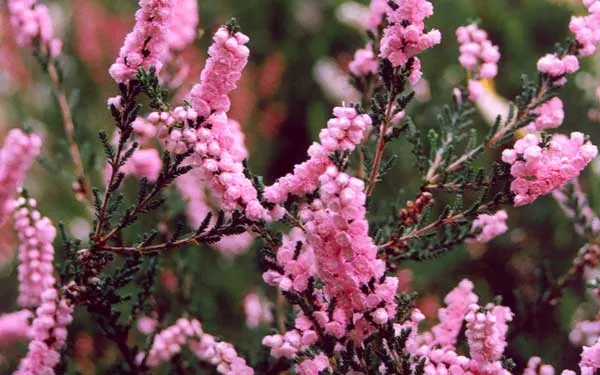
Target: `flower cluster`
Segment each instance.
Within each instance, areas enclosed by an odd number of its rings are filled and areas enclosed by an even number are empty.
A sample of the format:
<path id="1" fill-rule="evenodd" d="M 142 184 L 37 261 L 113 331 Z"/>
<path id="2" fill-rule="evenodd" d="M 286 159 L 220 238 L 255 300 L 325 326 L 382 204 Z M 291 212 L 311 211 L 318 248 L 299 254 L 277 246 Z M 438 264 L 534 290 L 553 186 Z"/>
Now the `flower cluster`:
<path id="1" fill-rule="evenodd" d="M 377 74 L 378 69 L 378 61 L 376 57 L 371 44 L 368 44 L 365 48 L 357 50 L 354 55 L 354 59 L 350 62 L 349 66 L 350 72 L 355 76 L 360 77 Z"/>
<path id="2" fill-rule="evenodd" d="M 13 210 L 14 197 L 18 189 L 24 181 L 25 175 L 33 163 L 36 157 L 39 155 L 42 141 L 38 135 L 25 133 L 19 129 L 11 129 L 5 139 L 4 145 L 0 151 L 0 225 L 4 222 Z"/>
<path id="3" fill-rule="evenodd" d="M 394 8 L 390 7 L 387 12 L 387 18 L 389 25 L 384 31 L 383 37 L 381 41 L 381 51 L 380 56 L 389 60 L 394 67 L 402 66 L 408 63 L 410 58 L 414 58 L 411 68 L 411 73 L 412 77 L 411 82 L 414 85 L 420 78 L 420 61 L 415 56 L 423 51 L 441 42 L 441 35 L 439 31 L 435 29 L 425 33 L 425 28 L 424 19 L 433 14 L 433 6 L 429 1 L 423 0 L 417 0 L 401 1 L 393 0 Z"/>
<path id="4" fill-rule="evenodd" d="M 255 293 L 248 293 L 243 300 L 243 305 L 246 318 L 246 325 L 250 328 L 256 328 L 263 323 L 271 323 L 273 319 L 273 315 L 271 311 L 272 307 L 270 302 L 264 298 Z"/>
<path id="5" fill-rule="evenodd" d="M 52 375 L 55 373 L 53 369 L 58 363 L 60 359 L 60 351 L 65 344 L 67 336 L 67 326 L 71 323 L 73 307 L 64 298 L 60 298 L 55 288 L 51 287 L 43 292 L 41 296 L 41 304 L 36 310 L 36 314 L 31 327 L 31 332 L 32 340 L 29 344 L 27 356 L 21 360 L 18 370 L 15 373 L 15 375 Z"/>
<path id="6" fill-rule="evenodd" d="M 15 33 L 16 40 L 19 45 L 34 48 L 37 42 L 51 57 L 56 57 L 60 54 L 62 47 L 62 41 L 54 36 L 53 26 L 47 6 L 43 4 L 39 4 L 36 0 L 8 0 L 8 9 L 10 17 L 10 23 Z"/>
<path id="7" fill-rule="evenodd" d="M 19 311 L 0 315 L 0 346 L 6 346 L 11 344 L 16 341 L 27 339 L 30 328 L 29 321 L 33 314 L 28 310 L 24 309 Z"/>
<path id="8" fill-rule="evenodd" d="M 512 313 L 508 307 L 493 305 L 489 305 L 482 309 L 476 304 L 469 306 L 470 312 L 465 316 L 466 326 L 466 334 L 470 350 L 471 357 L 479 369 L 485 373 L 500 373 L 504 372 L 500 360 L 507 344 L 506 339 L 506 334 L 508 330 L 507 322 L 512 321 Z"/>
<path id="9" fill-rule="evenodd" d="M 565 75 L 575 73 L 580 67 L 577 57 L 573 55 L 567 55 L 561 58 L 554 54 L 547 54 L 537 61 L 537 69 L 541 72 L 547 74 L 553 78 L 556 85 L 563 85 L 566 81 Z"/>
<path id="10" fill-rule="evenodd" d="M 201 325 L 199 321 L 195 319 L 191 319 L 179 318 L 176 323 L 166 328 L 155 335 L 152 345 L 146 359 L 146 364 L 150 367 L 155 367 L 170 360 L 174 356 L 181 352 L 183 346 L 187 343 L 190 338 L 197 338 L 201 337 L 203 333 Z M 142 361 L 146 355 L 145 353 L 139 353 L 137 358 L 138 362 Z"/>
<path id="11" fill-rule="evenodd" d="M 574 34 L 577 42 L 583 46 L 578 52 L 583 56 L 591 56 L 596 50 L 597 45 L 600 43 L 600 2 L 596 0 L 583 0 L 584 5 L 587 7 L 590 14 L 586 16 L 578 17 L 572 17 L 569 26 L 570 31 Z"/>
<path id="12" fill-rule="evenodd" d="M 197 35 L 197 29 L 199 20 L 198 13 L 198 0 L 173 0 L 173 5 L 169 20 L 168 27 L 165 37 L 165 41 L 168 48 L 168 52 L 172 53 L 181 51 L 193 42 Z"/>
<path id="13" fill-rule="evenodd" d="M 18 234 L 20 244 L 19 249 L 19 265 L 18 269 L 19 285 L 19 294 L 18 301 L 21 306 L 28 307 L 36 307 L 41 303 L 42 293 L 55 283 L 53 272 L 54 249 L 52 244 L 56 236 L 56 230 L 50 219 L 41 216 L 40 212 L 35 209 L 37 204 L 35 200 L 21 197 L 15 203 L 15 228 Z"/>
<path id="14" fill-rule="evenodd" d="M 600 338 L 594 345 L 587 347 L 583 347 L 581 358 L 579 365 L 581 370 L 581 375 L 591 375 L 595 373 L 600 367 Z"/>
<path id="15" fill-rule="evenodd" d="M 232 36 L 227 27 L 221 27 L 212 38 L 214 42 L 209 49 L 210 56 L 201 75 L 201 81 L 193 87 L 190 93 L 192 108 L 177 107 L 171 112 L 153 112 L 148 117 L 149 121 L 158 126 L 158 135 L 168 150 L 181 154 L 192 150 L 192 165 L 199 168 L 201 178 L 217 199 L 223 209 L 229 212 L 240 208 L 251 220 L 270 219 L 281 217 L 281 209 L 276 207 L 272 212 L 262 206 L 258 199 L 258 193 L 252 182 L 245 176 L 243 162 L 248 153 L 244 145 L 244 138 L 239 123 L 228 118 L 226 113 L 230 107 L 229 93 L 235 89 L 243 69 L 248 62 L 249 50 L 245 45 L 250 39 L 239 31 Z"/>
<path id="16" fill-rule="evenodd" d="M 126 37 L 124 43 L 119 52 L 119 56 L 110 68 L 109 73 L 116 82 L 121 83 L 125 83 L 132 79 L 137 72 L 139 68 L 149 69 L 154 66 L 160 72 L 165 52 L 167 28 L 169 24 L 173 5 L 173 0 L 140 0 L 140 8 L 136 13 L 136 22 L 133 30 Z"/>
<path id="17" fill-rule="evenodd" d="M 443 347 L 452 347 L 456 341 L 463 323 L 464 318 L 468 311 L 471 305 L 478 302 L 478 296 L 473 291 L 474 284 L 469 280 L 463 279 L 451 292 L 447 294 L 444 300 L 447 307 L 439 309 L 438 314 L 439 323 L 430 329 L 433 335 L 433 344 L 437 344 Z"/>
<path id="18" fill-rule="evenodd" d="M 288 234 L 283 236 L 282 240 L 282 244 L 277 251 L 274 261 L 277 267 L 266 271 L 263 275 L 263 279 L 268 285 L 276 286 L 281 290 L 286 292 L 292 290 L 299 292 L 304 292 L 308 286 L 309 278 L 315 275 L 315 266 L 314 253 L 313 249 L 305 244 L 306 238 L 302 229 L 295 227 Z"/>
<path id="19" fill-rule="evenodd" d="M 473 232 L 477 233 L 475 240 L 484 243 L 504 233 L 508 230 L 506 223 L 508 216 L 505 210 L 500 210 L 493 214 L 481 214 L 473 221 L 472 228 Z"/>
<path id="20" fill-rule="evenodd" d="M 549 193 L 556 189 L 561 187 L 567 182 L 578 175 L 583 169 L 598 153 L 597 147 L 585 140 L 584 135 L 578 132 L 572 132 L 570 137 L 560 134 L 554 135 L 547 145 L 540 146 L 540 137 L 533 134 L 529 134 L 516 142 L 513 149 L 505 149 L 502 154 L 502 160 L 511 165 L 511 175 L 515 178 L 511 184 L 511 191 L 515 194 L 514 203 L 516 207 L 522 206 L 531 203 L 538 197 Z"/>
<path id="21" fill-rule="evenodd" d="M 461 26 L 456 31 L 457 39 L 460 45 L 460 53 L 459 62 L 470 74 L 468 86 L 471 100 L 477 100 L 483 89 L 479 80 L 488 79 L 492 79 L 497 75 L 498 69 L 497 64 L 500 58 L 500 53 L 497 46 L 493 45 L 488 38 L 487 32 L 481 29 L 475 24 L 471 24 L 467 26 Z"/>
<path id="22" fill-rule="evenodd" d="M 189 348 L 200 360 L 205 361 L 215 366 L 218 373 L 225 375 L 253 375 L 254 371 L 246 362 L 243 358 L 238 355 L 235 349 L 231 344 L 224 342 L 219 342 L 212 336 L 206 333 L 198 340 L 193 340 L 189 342 Z"/>
<path id="23" fill-rule="evenodd" d="M 574 327 L 569 336 L 569 340 L 576 345 L 583 345 L 590 346 L 597 342 L 600 337 L 600 319 L 595 321 L 581 321 L 576 323 Z"/>
<path id="24" fill-rule="evenodd" d="M 190 95 L 192 106 L 198 113 L 201 117 L 208 118 L 211 113 L 216 112 L 225 112 L 229 111 L 230 105 L 228 94 L 236 88 L 242 72 L 247 63 L 250 52 L 247 45 L 249 38 L 241 32 L 237 32 L 232 35 L 226 27 L 221 27 L 215 34 L 213 38 L 213 43 L 210 47 L 208 52 L 210 57 L 207 61 L 201 76 L 201 81 L 192 88 Z"/>
<path id="25" fill-rule="evenodd" d="M 372 321 L 378 324 L 384 324 L 395 315 L 396 305 L 394 299 L 398 284 L 397 277 L 385 277 L 385 263 L 377 257 L 377 248 L 368 234 L 368 223 L 365 219 L 366 210 L 364 206 L 366 198 L 363 181 L 357 179 L 337 170 L 336 166 L 330 166 L 323 175 L 319 177 L 321 199 L 302 209 L 300 215 L 308 234 L 307 243 L 314 249 L 317 277 L 324 282 L 324 294 L 330 300 L 335 299 L 337 307 L 341 308 L 348 317 L 352 316 L 356 327 L 352 334 L 354 339 L 360 341 L 365 334 L 369 334 L 368 324 L 363 314 L 372 314 Z"/>
<path id="26" fill-rule="evenodd" d="M 170 360 L 173 357 L 181 352 L 183 346 L 187 344 L 190 350 L 201 360 L 209 363 L 215 366 L 218 373 L 225 375 L 250 375 L 254 374 L 253 370 L 246 364 L 245 360 L 238 356 L 232 345 L 224 342 L 217 342 L 214 337 L 208 334 L 204 333 L 200 322 L 196 319 L 179 318 L 174 325 L 170 326 L 155 335 L 150 351 L 147 354 L 143 353 L 139 353 L 136 359 L 138 363 L 142 363 L 145 358 L 145 363 L 150 367 L 155 367 Z"/>
<path id="27" fill-rule="evenodd" d="M 534 121 L 525 127 L 526 130 L 531 133 L 559 127 L 562 123 L 564 119 L 563 101 L 557 97 L 554 97 L 543 104 L 534 110 L 534 113 L 538 115 Z"/>
<path id="28" fill-rule="evenodd" d="M 285 202 L 289 195 L 301 195 L 310 193 L 318 189 L 318 179 L 333 163 L 329 156 L 336 151 L 352 151 L 363 139 L 366 133 L 370 129 L 372 122 L 368 115 L 360 114 L 352 107 L 337 107 L 332 111 L 335 117 L 329 120 L 326 128 L 319 133 L 320 143 L 313 143 L 308 150 L 309 160 L 295 166 L 293 172 L 278 179 L 273 185 L 266 187 L 265 192 L 265 198 L 271 202 L 276 203 Z"/>

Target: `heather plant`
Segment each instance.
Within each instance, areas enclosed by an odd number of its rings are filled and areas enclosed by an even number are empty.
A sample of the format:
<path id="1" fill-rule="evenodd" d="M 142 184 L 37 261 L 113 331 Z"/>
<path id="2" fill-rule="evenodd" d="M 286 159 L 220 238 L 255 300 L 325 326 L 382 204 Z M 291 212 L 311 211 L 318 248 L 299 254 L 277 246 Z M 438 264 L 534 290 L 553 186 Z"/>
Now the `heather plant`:
<path id="1" fill-rule="evenodd" d="M 537 60 L 537 80 L 522 75 L 520 91 L 510 102 L 497 94 L 493 83 L 500 80 L 501 50 L 482 22 L 466 22 L 449 36 L 434 27 L 434 5 L 426 0 L 372 0 L 368 6 L 348 3 L 344 14 L 366 37 L 343 73 L 333 72 L 341 82 L 322 80 L 330 91 L 355 98 L 335 104 L 303 160 L 268 184 L 252 166 L 243 124 L 234 119 L 232 100 L 252 54 L 252 39 L 234 18 L 210 32 L 210 47 L 199 78 L 189 76 L 193 64 L 184 55 L 196 40 L 199 18 L 196 0 L 140 0 L 133 26 L 107 73 L 114 81 L 112 94 L 104 102 L 114 126 L 110 133 L 99 131 L 95 149 L 102 150 L 100 159 L 79 139 L 66 81 L 77 79 L 63 73 L 62 43 L 54 34 L 48 7 L 34 0 L 7 0 L 7 12 L 16 43 L 34 56 L 52 84 L 64 130 L 72 189 L 70 196 L 88 216 L 83 237 L 47 216 L 25 177 L 41 152 L 47 170 L 68 167 L 43 151 L 49 140 L 38 129 L 11 128 L 0 151 L 0 223 L 5 231 L 15 231 L 18 243 L 16 308 L 0 316 L 0 348 L 27 341 L 26 350 L 1 356 L 8 374 L 88 373 L 129 374 L 159 373 L 280 374 L 554 374 L 553 358 L 542 358 L 529 350 L 512 350 L 511 346 L 528 346 L 518 334 L 545 312 L 559 309 L 569 290 L 589 289 L 592 301 L 599 293 L 600 222 L 579 180 L 584 170 L 597 157 L 598 149 L 583 132 L 560 133 L 560 125 L 567 119 L 560 92 L 600 43 L 600 0 L 583 0 L 585 14 L 572 17 L 567 27 L 573 35 Z M 410 264 L 443 262 L 445 256 L 470 246 L 483 247 L 511 228 L 511 214 L 551 196 L 579 238 L 567 241 L 574 255 L 562 277 L 541 276 L 535 296 L 507 306 L 502 297 L 481 297 L 476 284 L 466 277 L 451 287 L 431 320 L 406 278 Z M 209 250 L 228 260 L 245 253 L 264 284 L 238 300 L 248 328 L 270 327 L 255 346 L 241 350 L 225 339 L 227 328 L 204 323 L 203 318 L 220 297 L 200 295 L 199 288 L 237 280 L 211 280 Z M 411 115 L 428 66 L 424 58 L 444 40 L 456 40 L 455 60 L 464 68 L 464 79 L 450 90 L 432 95 L 447 97 L 434 125 L 421 123 Z M 565 375 L 600 372 L 600 321 L 577 318 L 569 339 L 578 346 L 578 368 L 558 369 Z M 393 177 L 399 163 L 408 163 L 395 151 L 400 141 L 410 148 L 411 181 Z M 85 337 L 103 342 L 116 352 L 86 355 L 98 364 L 85 369 Z M 409 201 L 390 200 L 381 193 L 386 183 L 410 193 Z M 474 123 L 477 110 L 490 120 L 484 135 Z M 552 326 L 544 329 L 551 338 Z"/>

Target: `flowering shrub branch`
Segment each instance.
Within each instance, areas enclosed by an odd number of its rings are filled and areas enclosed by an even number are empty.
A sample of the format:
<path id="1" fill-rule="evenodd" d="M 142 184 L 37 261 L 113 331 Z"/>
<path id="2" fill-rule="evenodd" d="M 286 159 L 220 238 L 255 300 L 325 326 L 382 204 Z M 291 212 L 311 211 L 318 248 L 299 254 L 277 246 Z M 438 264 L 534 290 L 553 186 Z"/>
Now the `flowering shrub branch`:
<path id="1" fill-rule="evenodd" d="M 518 317 L 498 300 L 481 304 L 471 281 L 464 279 L 446 296 L 436 324 L 426 329 L 414 294 L 401 292 L 398 267 L 408 261 L 430 261 L 466 242 L 487 242 L 508 231 L 508 214 L 501 207 L 530 205 L 540 196 L 551 193 L 586 241 L 566 273 L 550 285 L 538 303 L 557 305 L 565 289 L 576 282 L 587 268 L 598 266 L 598 221 L 576 181 L 582 170 L 597 156 L 598 150 L 582 133 L 547 134 L 564 120 L 563 105 L 556 93 L 579 67 L 578 56 L 589 55 L 600 41 L 593 37 L 600 29 L 600 1 L 584 0 L 589 15 L 570 21 L 575 40 L 538 60 L 539 85 L 524 77 L 521 90 L 504 119 L 499 115 L 485 138 L 479 139 L 471 118 L 489 80 L 497 76 L 500 53 L 483 29 L 473 23 L 456 30 L 460 49 L 459 63 L 467 70 L 467 78 L 438 116 L 439 127 L 423 136 L 409 115 L 416 87 L 422 76 L 420 55 L 441 42 L 441 33 L 424 23 L 435 11 L 429 0 L 373 0 L 369 9 L 367 45 L 356 52 L 348 70 L 361 102 L 337 106 L 308 153 L 308 159 L 268 186 L 246 163 L 249 156 L 240 124 L 230 118 L 231 98 L 249 60 L 251 43 L 234 19 L 216 30 L 201 77 L 180 104 L 168 89 L 179 84 L 163 70 L 179 52 L 192 42 L 198 20 L 194 17 L 179 25 L 173 15 L 184 8 L 197 9 L 189 0 L 140 0 L 135 22 L 109 72 L 120 92 L 106 102 L 115 124 L 115 135 L 98 134 L 105 155 L 104 186 L 92 189 L 83 167 L 69 106 L 61 89 L 57 58 L 61 42 L 53 38 L 47 9 L 33 1 L 9 0 L 10 18 L 20 44 L 33 48 L 46 68 L 56 91 L 77 176 L 77 193 L 91 198 L 95 216 L 87 240 L 72 239 L 60 225 L 62 266 L 54 268 L 56 227 L 36 209 L 37 202 L 19 189 L 42 144 L 40 136 L 12 129 L 0 153 L 0 223 L 12 212 L 19 241 L 19 306 L 32 309 L 0 316 L 0 340 L 30 339 L 28 349 L 15 374 L 50 374 L 64 372 L 61 356 L 73 317 L 83 308 L 123 357 L 108 373 L 143 374 L 167 364 L 180 373 L 191 373 L 184 353 L 192 353 L 195 362 L 226 375 L 293 373 L 304 375 L 337 374 L 513 374 L 515 363 L 505 356 L 511 322 Z M 198 251 L 199 245 L 246 247 L 254 236 L 261 238 L 260 265 L 264 282 L 275 288 L 277 325 L 261 342 L 270 354 L 254 368 L 232 345 L 205 332 L 183 290 L 170 290 L 183 301 L 184 317 L 157 309 L 157 279 L 168 253 Z M 392 208 L 393 215 L 375 215 L 376 188 L 392 170 L 399 156 L 388 155 L 390 146 L 402 136 L 411 143 L 420 185 L 412 200 Z M 580 371 L 586 375 L 600 370 L 600 340 L 582 348 Z M 483 152 L 505 147 L 500 160 L 477 170 L 472 165 Z M 244 304 L 271 324 L 272 316 L 255 294 Z M 175 196 L 183 197 L 188 221 L 168 212 Z M 529 362 L 525 373 L 554 373 L 535 356 Z M 139 178 L 134 198 L 127 193 L 126 179 Z M 451 194 L 453 202 L 446 205 L 442 194 Z M 146 340 L 135 340 L 136 333 L 144 333 Z"/>

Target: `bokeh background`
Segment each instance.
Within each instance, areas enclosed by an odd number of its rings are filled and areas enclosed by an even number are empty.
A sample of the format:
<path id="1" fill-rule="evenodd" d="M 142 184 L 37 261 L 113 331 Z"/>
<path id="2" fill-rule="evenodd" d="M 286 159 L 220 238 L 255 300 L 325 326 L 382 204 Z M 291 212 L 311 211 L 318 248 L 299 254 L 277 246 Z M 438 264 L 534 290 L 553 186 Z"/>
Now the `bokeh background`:
<path id="1" fill-rule="evenodd" d="M 357 99 L 347 82 L 347 66 L 355 49 L 364 46 L 364 34 L 348 20 L 356 13 L 343 0 L 199 0 L 201 37 L 182 56 L 191 66 L 190 77 L 175 96 L 181 99 L 200 74 L 212 32 L 234 15 L 250 38 L 251 60 L 237 91 L 233 92 L 231 117 L 240 121 L 245 131 L 251 167 L 269 183 L 306 158 L 306 150 L 330 116 L 332 106 Z M 464 277 L 472 279 L 483 302 L 498 295 L 517 313 L 510 332 L 512 341 L 505 353 L 521 366 L 530 355 L 539 355 L 558 368 L 576 368 L 580 349 L 567 340 L 575 319 L 591 319 L 598 311 L 597 301 L 585 294 L 582 281 L 566 292 L 557 308 L 540 307 L 536 302 L 549 280 L 565 272 L 578 249 L 584 244 L 551 197 L 545 197 L 520 210 L 509 209 L 509 232 L 486 245 L 466 244 L 428 263 L 406 263 L 401 266 L 405 288 L 419 292 L 418 304 L 432 323 L 445 294 Z M 569 17 L 584 10 L 578 0 L 437 0 L 428 25 L 442 30 L 442 44 L 422 54 L 424 77 L 417 90 L 417 98 L 408 111 L 422 132 L 437 126 L 436 115 L 450 99 L 453 88 L 464 81 L 464 73 L 457 61 L 458 55 L 454 29 L 477 18 L 503 54 L 495 84 L 498 94 L 511 99 L 519 92 L 521 74 L 534 76 L 537 59 L 567 37 Z M 137 2 L 116 0 L 68 0 L 48 2 L 57 32 L 64 42 L 61 62 L 77 128 L 77 137 L 95 184 L 101 186 L 101 156 L 97 135 L 100 129 L 112 134 L 113 126 L 105 100 L 118 92 L 107 72 L 132 24 Z M 191 247 L 162 258 L 154 304 L 171 321 L 184 312 L 200 318 L 206 330 L 220 335 L 237 346 L 251 361 L 261 361 L 260 339 L 271 330 L 267 324 L 255 329 L 246 328 L 242 299 L 252 291 L 274 300 L 274 292 L 263 285 L 257 265 L 258 243 L 247 253 L 231 259 L 208 247 Z M 41 211 L 56 222 L 62 222 L 73 237 L 86 238 L 90 225 L 82 205 L 72 199 L 70 163 L 59 113 L 48 81 L 36 60 L 13 43 L 3 1 L 0 6 L 0 136 L 16 125 L 45 133 L 44 154 L 25 185 L 39 201 Z M 600 60 L 597 56 L 583 60 L 583 69 L 560 91 L 566 114 L 561 132 L 582 131 L 597 145 L 600 140 L 600 104 L 595 90 L 600 84 Z M 119 359 L 117 348 L 104 338 L 86 313 L 78 310 L 67 350 L 74 360 L 68 366 L 86 374 L 103 373 Z M 420 182 L 407 141 L 401 139 L 391 149 L 401 156 L 393 172 L 376 190 L 375 199 L 384 202 L 412 200 Z M 15 239 L 10 229 L 0 231 L 0 312 L 13 310 L 16 297 Z M 594 208 L 600 209 L 599 163 L 587 169 L 581 180 Z M 12 367 L 26 344 L 0 349 L 0 374 Z M 182 215 L 182 201 L 173 195 L 173 203 L 167 208 L 169 215 Z M 488 125 L 478 113 L 475 117 L 477 130 L 484 134 Z M 499 155 L 489 153 L 481 157 L 480 164 L 489 166 Z M 136 180 L 128 181 L 129 189 L 135 188 Z M 383 213 L 390 205 L 380 204 Z"/>

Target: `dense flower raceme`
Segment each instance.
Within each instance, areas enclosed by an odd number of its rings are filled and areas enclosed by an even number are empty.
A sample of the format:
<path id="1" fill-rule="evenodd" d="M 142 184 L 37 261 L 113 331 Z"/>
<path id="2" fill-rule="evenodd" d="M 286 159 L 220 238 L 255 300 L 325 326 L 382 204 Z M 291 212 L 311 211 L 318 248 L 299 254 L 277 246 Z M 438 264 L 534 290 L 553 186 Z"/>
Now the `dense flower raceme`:
<path id="1" fill-rule="evenodd" d="M 529 132 L 535 132 L 559 127 L 562 123 L 564 119 L 563 101 L 557 97 L 554 97 L 537 108 L 533 111 L 538 115 L 536 119 L 524 128 Z"/>
<path id="2" fill-rule="evenodd" d="M 133 30 L 126 37 L 123 45 L 120 50 L 118 58 L 110 68 L 109 73 L 116 82 L 121 83 L 127 83 L 137 72 L 138 68 L 148 69 L 153 66 L 159 71 L 162 66 L 162 60 L 165 54 L 166 44 L 166 35 L 168 31 L 173 4 L 173 0 L 140 0 L 140 8 L 136 13 L 136 22 Z"/>
<path id="3" fill-rule="evenodd" d="M 508 328 L 507 322 L 512 321 L 512 313 L 509 308 L 503 306 L 489 305 L 482 309 L 476 304 L 471 304 L 469 313 L 465 316 L 466 326 L 466 334 L 472 359 L 476 362 L 477 368 L 485 373 L 508 373 L 502 367 L 500 360 L 507 344 L 506 339 Z"/>
<path id="4" fill-rule="evenodd" d="M 202 180 L 198 170 L 192 170 L 192 171 L 177 178 L 175 182 L 178 190 L 187 202 L 186 213 L 189 225 L 193 228 L 198 228 L 202 223 L 208 213 L 213 212 L 208 203 L 211 192 Z M 254 240 L 253 236 L 248 232 L 236 235 L 223 237 L 221 240 L 212 245 L 224 255 L 230 257 L 242 254 L 248 250 L 252 244 Z M 217 221 L 215 216 L 212 222 Z"/>
<path id="5" fill-rule="evenodd" d="M 245 176 L 243 162 L 247 155 L 239 123 L 228 118 L 226 113 L 230 107 L 229 93 L 236 88 L 237 83 L 248 60 L 249 50 L 245 45 L 248 41 L 248 37 L 238 31 L 232 36 L 226 27 L 221 27 L 215 34 L 209 52 L 210 56 L 202 73 L 200 82 L 193 87 L 190 93 L 191 108 L 177 107 L 171 112 L 153 112 L 147 119 L 158 127 L 158 135 L 168 150 L 181 154 L 193 149 L 191 164 L 199 169 L 201 178 L 217 199 L 221 207 L 228 212 L 238 209 L 243 210 L 248 218 L 253 220 L 279 218 L 283 213 L 280 207 L 270 210 L 262 206 L 258 199 L 258 193 L 251 180 Z"/>
<path id="6" fill-rule="evenodd" d="M 17 43 L 22 46 L 33 48 L 38 41 L 43 49 L 53 57 L 59 56 L 62 48 L 62 41 L 54 36 L 53 26 L 47 6 L 43 4 L 39 4 L 37 0 L 8 0 L 8 8 L 10 19 L 10 23 L 15 33 Z"/>
<path id="7" fill-rule="evenodd" d="M 364 76 L 373 75 L 377 73 L 379 64 L 374 52 L 371 44 L 368 44 L 365 48 L 357 50 L 354 55 L 354 59 L 349 63 L 349 68 L 352 74 L 358 77 Z"/>
<path id="8" fill-rule="evenodd" d="M 367 115 L 361 115 L 352 107 L 336 107 L 333 111 L 334 117 L 328 121 L 327 128 L 321 130 L 319 135 L 320 143 L 313 143 L 308 150 L 309 160 L 295 166 L 293 172 L 282 177 L 273 184 L 265 189 L 265 198 L 271 202 L 276 203 L 285 202 L 289 195 L 304 195 L 317 190 L 319 178 L 333 162 L 328 156 L 336 151 L 352 151 L 362 140 L 372 123 L 371 118 Z"/>
<path id="9" fill-rule="evenodd" d="M 411 67 L 411 75 L 410 80 L 413 85 L 421 78 L 420 61 L 415 56 L 423 51 L 441 42 L 441 35 L 439 31 L 435 29 L 425 33 L 425 28 L 424 19 L 433 14 L 433 7 L 431 3 L 425 0 L 416 0 L 402 1 L 394 0 L 394 9 L 390 8 L 387 12 L 387 18 L 389 25 L 384 31 L 383 37 L 381 41 L 381 50 L 380 57 L 389 59 L 393 66 L 398 67 L 406 64 L 410 58 L 415 57 Z"/>
<path id="10" fill-rule="evenodd" d="M 492 79 L 497 75 L 498 69 L 497 64 L 500 58 L 500 54 L 497 46 L 493 45 L 488 39 L 487 32 L 479 28 L 474 24 L 459 27 L 456 31 L 457 39 L 460 45 L 460 53 L 459 62 L 469 73 L 470 78 L 468 83 L 469 95 L 469 100 L 477 100 L 483 90 L 479 81 L 485 79 Z"/>
<path id="11" fill-rule="evenodd" d="M 18 301 L 21 306 L 28 307 L 36 307 L 41 303 L 43 292 L 54 285 L 55 281 L 53 273 L 54 248 L 52 244 L 56 236 L 56 230 L 50 219 L 41 216 L 40 212 L 36 210 L 36 202 L 33 198 L 27 200 L 21 196 L 15 203 L 15 228 L 18 234 L 20 244 L 19 249 L 19 265 L 18 269 L 19 285 L 19 294 Z"/>
<path id="12" fill-rule="evenodd" d="M 501 210 L 493 214 L 481 214 L 473 221 L 472 228 L 473 231 L 477 232 L 475 240 L 479 242 L 487 242 L 496 237 L 506 232 L 508 229 L 506 222 L 508 216 L 505 210 Z"/>
<path id="13" fill-rule="evenodd" d="M 53 369 L 60 360 L 60 351 L 65 344 L 67 336 L 67 326 L 72 322 L 72 314 L 73 308 L 66 299 L 60 297 L 54 287 L 50 287 L 43 292 L 41 296 L 41 304 L 36 310 L 35 317 L 32 323 L 30 334 L 32 339 L 28 347 L 28 353 L 21 361 L 15 375 L 52 375 L 55 373 Z"/>
<path id="14" fill-rule="evenodd" d="M 600 338 L 594 345 L 587 347 L 583 347 L 583 351 L 581 356 L 581 360 L 579 364 L 581 371 L 581 375 L 592 375 L 597 372 L 600 367 Z"/>
<path id="15" fill-rule="evenodd" d="M 478 302 L 478 296 L 473 291 L 474 284 L 469 280 L 465 279 L 460 282 L 451 292 L 447 294 L 444 300 L 447 307 L 439 309 L 438 314 L 439 323 L 431 329 L 433 344 L 443 347 L 453 347 L 456 341 L 463 323 L 464 318 L 468 311 L 470 305 Z"/>
<path id="16" fill-rule="evenodd" d="M 27 339 L 28 337 L 30 327 L 29 320 L 32 316 L 32 313 L 28 310 L 21 310 L 19 311 L 0 315 L 0 347 L 10 345 L 16 341 Z"/>
<path id="17" fill-rule="evenodd" d="M 163 363 L 167 362 L 182 351 L 183 346 L 187 344 L 190 350 L 201 360 L 215 366 L 218 373 L 225 375 L 251 375 L 255 372 L 248 366 L 243 358 L 239 357 L 236 351 L 232 345 L 224 342 L 219 342 L 212 336 L 203 332 L 202 327 L 199 321 L 195 319 L 180 318 L 175 324 L 158 333 L 154 338 L 151 349 L 147 355 L 146 364 L 150 367 L 155 367 Z M 145 353 L 139 353 L 137 360 L 140 364 L 146 355 Z"/>
<path id="18" fill-rule="evenodd" d="M 226 27 L 221 27 L 215 34 L 213 38 L 213 43 L 210 47 L 208 52 L 210 56 L 201 74 L 200 82 L 193 87 L 190 93 L 190 97 L 193 109 L 197 111 L 198 115 L 206 119 L 214 112 L 227 112 L 230 108 L 230 101 L 227 95 L 236 88 L 242 72 L 247 63 L 250 52 L 246 45 L 250 38 L 238 31 L 232 36 Z"/>
<path id="19" fill-rule="evenodd" d="M 577 176 L 598 153 L 597 147 L 585 140 L 584 135 L 578 132 L 572 132 L 570 137 L 560 134 L 554 135 L 546 145 L 540 145 L 541 138 L 533 134 L 529 134 L 516 142 L 513 148 L 504 150 L 502 154 L 502 160 L 511 165 L 511 175 L 515 178 L 511 184 L 511 191 L 515 194 L 514 203 L 516 207 L 531 203 L 538 197 L 549 193 L 565 185 L 568 181 Z"/>
<path id="20" fill-rule="evenodd" d="M 199 20 L 198 13 L 198 0 L 173 0 L 173 8 L 169 20 L 169 24 L 165 38 L 169 53 L 181 51 L 191 44 L 195 39 L 197 35 L 197 29 Z"/>
<path id="21" fill-rule="evenodd" d="M 572 17 L 569 26 L 570 31 L 575 35 L 577 42 L 583 46 L 579 51 L 580 54 L 584 56 L 591 56 L 596 50 L 597 45 L 600 43 L 600 1 L 596 0 L 583 0 L 584 5 L 585 5 L 590 13 L 589 15 L 578 17 Z"/>
<path id="22" fill-rule="evenodd" d="M 12 129 L 5 138 L 4 145 L 0 151 L 0 225 L 5 221 L 12 211 L 15 194 L 24 181 L 26 172 L 27 172 L 40 152 L 42 142 L 40 137 L 35 134 L 27 134 L 19 129 Z"/>

